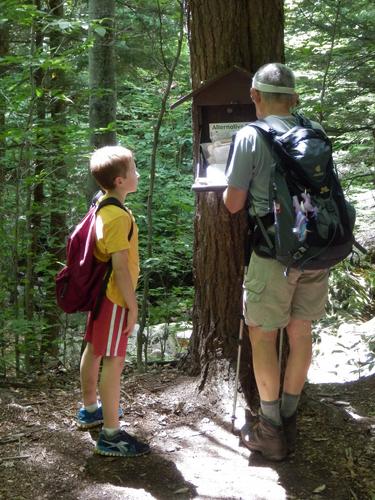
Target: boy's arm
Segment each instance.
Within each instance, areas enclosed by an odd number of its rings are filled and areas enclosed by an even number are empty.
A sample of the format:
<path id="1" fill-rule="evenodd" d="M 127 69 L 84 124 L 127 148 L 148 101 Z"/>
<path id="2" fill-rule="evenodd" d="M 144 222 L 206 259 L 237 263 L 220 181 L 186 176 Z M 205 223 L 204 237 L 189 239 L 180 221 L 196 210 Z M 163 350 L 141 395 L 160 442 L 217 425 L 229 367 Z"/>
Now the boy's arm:
<path id="1" fill-rule="evenodd" d="M 131 335 L 136 324 L 138 313 L 138 308 L 137 301 L 131 278 L 128 265 L 128 250 L 121 250 L 123 251 L 116 252 L 111 255 L 112 259 L 112 267 L 113 269 L 115 282 L 121 293 L 126 303 L 129 310 L 128 312 L 127 325 L 125 331 L 125 335 Z"/>

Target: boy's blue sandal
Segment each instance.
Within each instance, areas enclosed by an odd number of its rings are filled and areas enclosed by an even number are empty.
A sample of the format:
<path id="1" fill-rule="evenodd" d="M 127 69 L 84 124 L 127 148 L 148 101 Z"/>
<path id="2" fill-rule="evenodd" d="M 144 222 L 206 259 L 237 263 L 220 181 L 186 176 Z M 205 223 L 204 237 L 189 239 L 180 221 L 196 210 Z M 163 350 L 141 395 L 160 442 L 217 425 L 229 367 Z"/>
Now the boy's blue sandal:
<path id="1" fill-rule="evenodd" d="M 103 424 L 103 417 L 102 406 L 99 406 L 96 411 L 92 412 L 88 412 L 85 408 L 82 408 L 77 412 L 76 421 L 78 428 L 82 430 L 93 428 L 99 426 Z M 119 417 L 123 417 L 123 412 L 121 408 L 119 408 Z"/>
<path id="2" fill-rule="evenodd" d="M 108 438 L 103 431 L 100 432 L 98 441 L 94 450 L 94 452 L 101 455 L 119 457 L 135 457 L 144 455 L 150 453 L 150 448 L 148 444 L 141 442 L 123 430 L 119 430 L 116 434 Z"/>

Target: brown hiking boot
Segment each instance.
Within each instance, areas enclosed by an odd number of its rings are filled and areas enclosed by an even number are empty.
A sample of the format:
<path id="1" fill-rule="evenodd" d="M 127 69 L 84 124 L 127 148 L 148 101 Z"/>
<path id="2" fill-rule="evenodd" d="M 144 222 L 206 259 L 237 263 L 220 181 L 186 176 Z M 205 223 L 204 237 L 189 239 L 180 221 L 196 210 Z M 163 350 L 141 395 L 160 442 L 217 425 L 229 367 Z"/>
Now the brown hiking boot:
<path id="1" fill-rule="evenodd" d="M 252 425 L 248 422 L 241 428 L 241 441 L 249 450 L 260 452 L 266 459 L 274 461 L 280 461 L 287 457 L 287 446 L 285 437 L 282 426 L 278 426 L 273 424 L 260 415 L 257 421 Z"/>
<path id="2" fill-rule="evenodd" d="M 288 450 L 288 453 L 292 453 L 295 451 L 295 447 L 297 432 L 297 412 L 289 417 L 282 417 L 282 422 Z"/>

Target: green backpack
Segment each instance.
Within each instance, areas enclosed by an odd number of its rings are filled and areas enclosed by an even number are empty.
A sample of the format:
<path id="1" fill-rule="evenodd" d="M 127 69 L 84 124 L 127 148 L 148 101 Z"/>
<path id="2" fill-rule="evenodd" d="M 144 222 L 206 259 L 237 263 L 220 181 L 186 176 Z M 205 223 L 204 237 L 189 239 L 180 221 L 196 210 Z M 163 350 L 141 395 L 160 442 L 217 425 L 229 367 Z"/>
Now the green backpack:
<path id="1" fill-rule="evenodd" d="M 275 258 L 286 265 L 286 273 L 291 266 L 303 269 L 315 269 L 330 268 L 347 257 L 351 253 L 354 244 L 364 251 L 355 241 L 353 231 L 355 220 L 355 209 L 345 198 L 333 161 L 331 142 L 322 130 L 313 128 L 310 121 L 297 115 L 298 125 L 280 135 L 261 120 L 248 125 L 256 129 L 264 138 L 271 150 L 276 162 L 276 166 L 271 173 L 270 192 L 272 212 L 263 217 L 255 216 L 254 227 L 253 249 L 258 255 Z"/>

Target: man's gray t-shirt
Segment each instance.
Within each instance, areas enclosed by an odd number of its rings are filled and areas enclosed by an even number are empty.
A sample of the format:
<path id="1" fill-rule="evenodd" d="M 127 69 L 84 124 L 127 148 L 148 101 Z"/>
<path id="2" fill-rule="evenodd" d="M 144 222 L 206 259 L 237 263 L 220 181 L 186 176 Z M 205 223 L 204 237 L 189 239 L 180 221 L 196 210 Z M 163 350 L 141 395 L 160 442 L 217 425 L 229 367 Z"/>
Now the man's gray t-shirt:
<path id="1" fill-rule="evenodd" d="M 265 140 L 258 131 L 249 126 L 244 126 L 236 135 L 232 158 L 228 168 L 227 174 L 228 186 L 251 192 L 250 193 L 251 200 L 250 213 L 254 215 L 256 213 L 260 216 L 265 215 L 271 211 L 271 202 L 269 194 L 270 190 L 270 176 L 272 171 L 275 166 L 275 161 Z M 291 115 L 283 116 L 269 115 L 263 120 L 278 133 L 283 134 L 292 128 L 297 125 L 297 119 Z M 313 128 L 322 129 L 321 125 L 316 122 L 311 122 Z"/>

